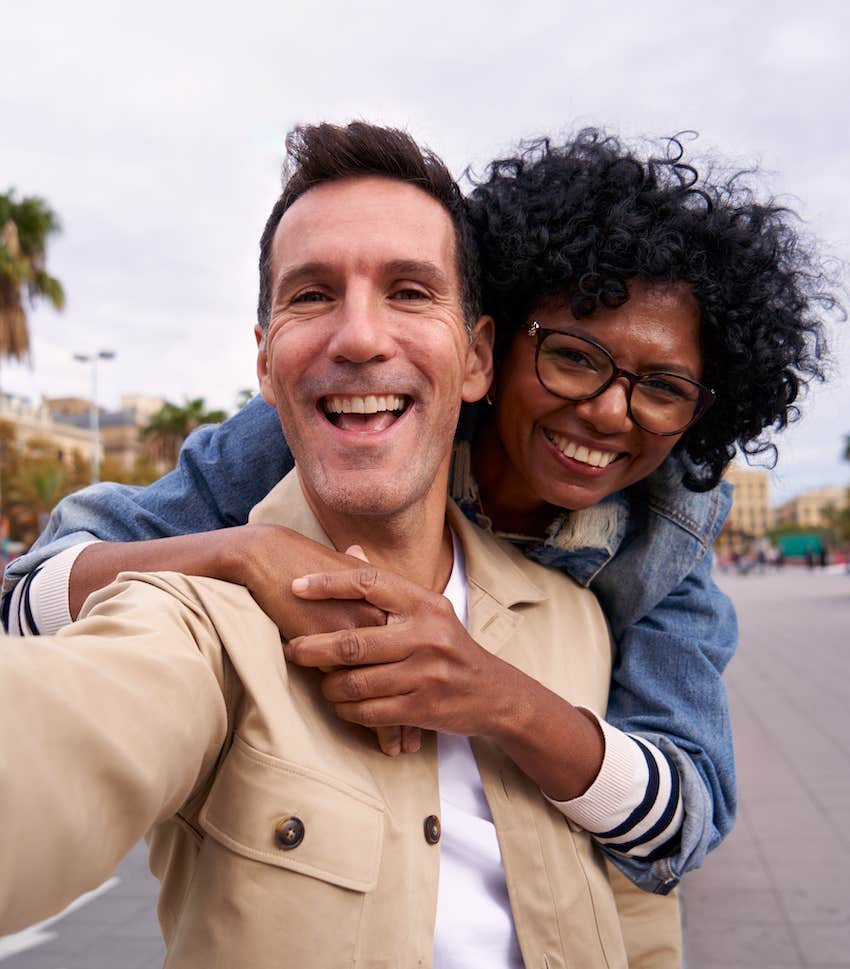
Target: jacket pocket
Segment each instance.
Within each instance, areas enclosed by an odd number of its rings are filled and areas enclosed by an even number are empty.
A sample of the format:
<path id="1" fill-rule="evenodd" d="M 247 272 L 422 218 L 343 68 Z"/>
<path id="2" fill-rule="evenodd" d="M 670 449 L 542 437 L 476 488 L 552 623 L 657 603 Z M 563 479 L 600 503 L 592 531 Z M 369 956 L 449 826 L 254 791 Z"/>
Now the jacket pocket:
<path id="1" fill-rule="evenodd" d="M 205 834 L 241 856 L 357 892 L 370 892 L 376 887 L 383 845 L 385 810 L 382 800 L 321 772 L 265 754 L 248 745 L 237 734 L 198 819 Z"/>

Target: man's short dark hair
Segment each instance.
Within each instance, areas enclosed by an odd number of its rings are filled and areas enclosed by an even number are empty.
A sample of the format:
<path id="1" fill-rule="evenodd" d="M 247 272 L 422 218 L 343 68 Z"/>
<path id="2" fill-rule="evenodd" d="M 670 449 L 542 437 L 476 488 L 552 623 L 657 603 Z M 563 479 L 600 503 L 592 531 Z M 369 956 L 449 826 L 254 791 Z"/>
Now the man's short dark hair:
<path id="1" fill-rule="evenodd" d="M 422 149 L 405 131 L 361 122 L 353 122 L 345 126 L 325 124 L 297 126 L 287 136 L 282 192 L 269 217 L 260 241 L 258 321 L 264 333 L 269 326 L 272 296 L 271 255 L 273 239 L 280 220 L 289 207 L 308 190 L 324 183 L 352 177 L 382 176 L 417 186 L 441 204 L 453 223 L 455 239 L 455 258 L 464 320 L 469 333 L 480 315 L 478 255 L 468 221 L 465 201 L 453 177 L 441 159 L 428 149 Z"/>

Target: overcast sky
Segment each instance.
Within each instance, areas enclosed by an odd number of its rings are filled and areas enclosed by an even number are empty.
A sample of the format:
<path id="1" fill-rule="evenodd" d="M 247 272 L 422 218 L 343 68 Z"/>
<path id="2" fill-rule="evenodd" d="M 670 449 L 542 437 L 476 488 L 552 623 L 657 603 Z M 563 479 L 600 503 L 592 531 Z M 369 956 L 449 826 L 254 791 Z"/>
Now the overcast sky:
<path id="1" fill-rule="evenodd" d="M 4 364 L 2 389 L 31 397 L 88 394 L 89 374 L 71 354 L 109 348 L 118 356 L 101 367 L 101 403 L 114 408 L 123 393 L 205 397 L 209 404 L 232 409 L 239 389 L 254 386 L 256 263 L 259 234 L 277 194 L 284 133 L 297 121 L 367 119 L 406 127 L 460 173 L 467 164 L 481 165 L 526 135 L 566 133 L 583 124 L 601 124 L 627 136 L 660 136 L 691 128 L 701 132 L 696 151 L 716 151 L 742 164 L 762 164 L 769 190 L 794 197 L 791 203 L 837 258 L 850 262 L 850 14 L 843 0 L 765 3 L 600 2 L 486 3 L 327 2 L 320 4 L 243 0 L 239 4 L 158 2 L 131 4 L 33 1 L 5 6 L 0 64 L 0 189 L 44 196 L 61 216 L 64 232 L 50 245 L 49 266 L 65 285 L 69 303 L 61 315 L 43 307 L 31 315 L 34 368 Z M 850 338 L 833 333 L 837 369 L 829 386 L 810 395 L 803 421 L 780 440 L 781 460 L 772 477 L 775 501 L 814 485 L 848 482 L 850 467 L 840 461 L 843 438 L 850 430 Z"/>

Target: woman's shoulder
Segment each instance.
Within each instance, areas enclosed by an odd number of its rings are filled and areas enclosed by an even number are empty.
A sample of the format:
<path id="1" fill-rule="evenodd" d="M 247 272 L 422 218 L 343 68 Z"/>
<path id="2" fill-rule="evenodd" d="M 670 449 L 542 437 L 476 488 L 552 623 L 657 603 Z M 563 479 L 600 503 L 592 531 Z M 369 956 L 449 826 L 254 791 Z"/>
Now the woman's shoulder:
<path id="1" fill-rule="evenodd" d="M 679 455 L 671 454 L 660 467 L 643 481 L 627 491 L 628 502 L 636 513 L 660 517 L 688 533 L 706 548 L 713 543 L 728 515 L 732 500 L 732 487 L 727 481 L 721 481 L 713 488 L 700 492 L 689 489 L 684 483 L 687 467 Z"/>

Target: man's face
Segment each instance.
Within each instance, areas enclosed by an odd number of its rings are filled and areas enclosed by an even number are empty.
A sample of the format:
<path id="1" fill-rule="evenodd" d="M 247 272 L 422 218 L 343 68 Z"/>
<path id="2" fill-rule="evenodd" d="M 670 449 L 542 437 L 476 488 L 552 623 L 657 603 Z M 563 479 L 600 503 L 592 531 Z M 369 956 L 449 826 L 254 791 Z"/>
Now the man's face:
<path id="1" fill-rule="evenodd" d="M 259 343 L 258 370 L 263 398 L 276 407 L 297 464 L 306 496 L 321 519 L 323 509 L 346 515 L 386 517 L 401 513 L 427 497 L 444 504 L 448 458 L 461 400 L 478 400 L 486 390 L 490 376 L 489 327 L 481 321 L 471 344 L 463 322 L 451 218 L 438 202 L 414 186 L 387 178 L 366 177 L 325 183 L 304 193 L 283 215 L 274 239 L 271 258 L 272 298 L 268 337 Z"/>

